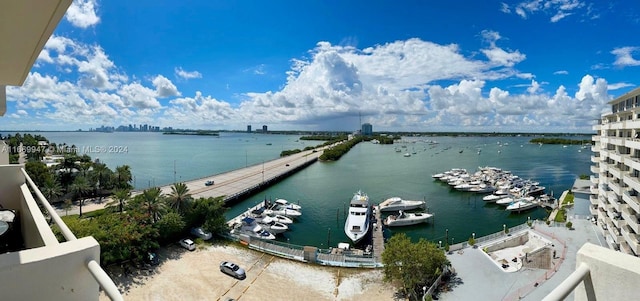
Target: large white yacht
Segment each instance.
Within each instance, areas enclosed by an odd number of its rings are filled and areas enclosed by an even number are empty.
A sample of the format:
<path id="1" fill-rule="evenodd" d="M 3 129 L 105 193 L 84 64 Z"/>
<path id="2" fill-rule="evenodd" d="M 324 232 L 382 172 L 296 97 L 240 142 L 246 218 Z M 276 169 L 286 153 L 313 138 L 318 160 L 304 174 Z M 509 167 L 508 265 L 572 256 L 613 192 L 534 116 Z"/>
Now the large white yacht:
<path id="1" fill-rule="evenodd" d="M 353 197 L 350 202 L 347 218 L 345 224 L 345 234 L 351 239 L 353 243 L 357 243 L 365 237 L 369 229 L 371 208 L 370 209 L 369 198 L 363 191 L 358 191 Z"/>

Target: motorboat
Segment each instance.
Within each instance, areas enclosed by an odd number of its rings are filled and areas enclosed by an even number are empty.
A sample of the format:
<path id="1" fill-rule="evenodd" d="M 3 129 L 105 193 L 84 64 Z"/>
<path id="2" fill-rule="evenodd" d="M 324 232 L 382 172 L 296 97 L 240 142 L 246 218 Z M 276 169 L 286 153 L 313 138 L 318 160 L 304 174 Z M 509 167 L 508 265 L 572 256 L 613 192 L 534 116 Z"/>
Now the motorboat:
<path id="1" fill-rule="evenodd" d="M 406 157 L 410 157 L 411 155 L 411 154 L 407 152 L 406 154 L 405 152 L 403 156 Z"/>
<path id="2" fill-rule="evenodd" d="M 297 210 L 288 208 L 284 206 L 278 204 L 274 204 L 274 205 L 264 211 L 266 215 L 282 215 L 291 218 L 296 218 L 300 216 L 301 216 L 301 212 Z"/>
<path id="3" fill-rule="evenodd" d="M 258 224 L 263 227 L 270 232 L 274 234 L 279 234 L 284 232 L 288 230 L 289 229 L 287 225 L 283 223 L 277 221 L 271 217 L 267 216 L 266 216 L 260 220 L 259 219 Z"/>
<path id="4" fill-rule="evenodd" d="M 495 191 L 495 187 L 482 183 L 484 184 L 480 184 L 475 187 L 473 187 L 468 190 L 469 192 L 481 194 L 486 193 L 490 193 L 494 191 Z"/>
<path id="5" fill-rule="evenodd" d="M 291 203 L 284 199 L 276 199 L 274 203 L 285 207 L 286 208 L 296 210 L 301 210 L 302 208 L 301 206 L 297 204 Z"/>
<path id="6" fill-rule="evenodd" d="M 354 244 L 359 242 L 365 237 L 369 230 L 371 210 L 369 202 L 369 197 L 361 191 L 357 191 L 352 198 L 349 205 L 348 214 L 345 224 L 344 229 L 346 235 Z"/>
<path id="7" fill-rule="evenodd" d="M 243 234 L 247 235 L 251 237 L 262 239 L 271 240 L 275 239 L 275 235 L 266 230 L 256 222 L 254 218 L 248 217 L 244 217 L 241 221 L 241 225 L 238 227 L 232 230 L 233 233 L 238 234 Z"/>
<path id="8" fill-rule="evenodd" d="M 267 215 L 276 221 L 282 223 L 286 225 L 294 223 L 292 222 L 294 221 L 290 218 L 282 215 L 276 214 L 272 215 Z"/>
<path id="9" fill-rule="evenodd" d="M 425 213 L 407 213 L 401 210 L 397 215 L 388 215 L 384 222 L 386 226 L 402 226 L 413 225 L 421 223 L 427 222 L 427 220 L 433 216 L 433 214 Z"/>
<path id="10" fill-rule="evenodd" d="M 538 207 L 537 203 L 530 201 L 521 200 L 514 202 L 507 206 L 505 210 L 512 212 L 519 212 L 531 209 Z"/>
<path id="11" fill-rule="evenodd" d="M 411 200 L 405 200 L 399 197 L 393 197 L 386 200 L 379 204 L 378 209 L 381 212 L 395 211 L 404 210 L 411 210 L 425 207 L 425 201 Z"/>
<path id="12" fill-rule="evenodd" d="M 520 202 L 518 201 L 532 202 L 535 198 L 531 196 L 526 196 L 528 197 L 508 197 L 500 199 L 496 201 L 496 204 L 504 206 L 508 206 L 513 203 Z"/>
<path id="13" fill-rule="evenodd" d="M 508 195 L 506 194 L 501 194 L 499 195 L 495 194 L 491 194 L 486 196 L 485 196 L 481 199 L 486 202 L 495 202 L 500 199 L 502 199 L 508 197 Z"/>

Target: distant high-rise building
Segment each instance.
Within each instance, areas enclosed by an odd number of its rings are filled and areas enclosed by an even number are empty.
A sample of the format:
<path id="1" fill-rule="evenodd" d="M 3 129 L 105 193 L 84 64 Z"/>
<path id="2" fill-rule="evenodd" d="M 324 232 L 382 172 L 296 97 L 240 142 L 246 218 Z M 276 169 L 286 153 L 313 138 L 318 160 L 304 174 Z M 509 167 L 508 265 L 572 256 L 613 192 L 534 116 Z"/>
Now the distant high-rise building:
<path id="1" fill-rule="evenodd" d="M 247 125 L 247 132 L 249 132 L 249 134 L 252 130 L 252 126 L 251 125 Z"/>
<path id="2" fill-rule="evenodd" d="M 263 125 L 262 127 L 262 131 L 265 132 L 269 131 L 268 130 L 268 129 L 267 125 Z"/>
<path id="3" fill-rule="evenodd" d="M 372 129 L 372 125 L 369 123 L 365 123 L 363 124 L 362 125 L 361 134 L 367 136 L 371 136 L 373 133 Z"/>

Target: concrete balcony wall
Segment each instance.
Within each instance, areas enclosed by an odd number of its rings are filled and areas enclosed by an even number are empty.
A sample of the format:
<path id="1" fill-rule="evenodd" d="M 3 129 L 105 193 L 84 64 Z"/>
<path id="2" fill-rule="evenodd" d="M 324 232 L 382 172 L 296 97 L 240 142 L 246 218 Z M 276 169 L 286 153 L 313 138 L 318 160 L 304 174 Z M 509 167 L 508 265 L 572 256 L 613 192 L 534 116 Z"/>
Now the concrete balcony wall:
<path id="1" fill-rule="evenodd" d="M 616 152 L 611 152 L 609 155 L 609 157 L 613 160 L 617 162 L 621 162 L 622 160 L 622 159 L 621 155 Z"/>
<path id="2" fill-rule="evenodd" d="M 598 203 L 598 198 L 597 194 L 591 194 L 589 198 L 591 206 L 592 205 L 597 205 Z"/>
<path id="3" fill-rule="evenodd" d="M 625 141 L 625 146 L 630 148 L 633 149 L 640 149 L 640 140 L 630 139 Z"/>
<path id="4" fill-rule="evenodd" d="M 639 244 L 638 239 L 636 234 L 631 231 L 628 227 L 624 227 L 621 229 L 621 233 L 629 247 L 634 253 L 635 254 L 639 254 Z"/>
<path id="5" fill-rule="evenodd" d="M 623 182 L 629 187 L 636 190 L 636 191 L 640 192 L 640 182 L 638 178 L 630 175 L 625 175 L 623 178 Z"/>
<path id="6" fill-rule="evenodd" d="M 627 193 L 624 193 L 622 196 L 623 201 L 627 204 L 628 204 L 630 208 L 637 212 L 640 212 L 640 201 L 639 201 L 637 196 L 632 196 Z"/>
<path id="7" fill-rule="evenodd" d="M 21 204 L 21 221 L 22 233 L 26 249 L 27 248 L 35 248 L 47 245 L 53 245 L 58 244 L 58 241 L 45 218 L 31 194 L 26 184 L 22 184 L 20 187 L 22 203 Z"/>
<path id="8" fill-rule="evenodd" d="M 591 167 L 590 165 L 590 170 L 592 173 L 596 173 L 596 174 L 600 172 L 600 167 L 598 166 L 592 165 Z"/>
<path id="9" fill-rule="evenodd" d="M 0 255 L 0 279 L 3 285 L 1 300 L 98 300 L 99 285 L 87 268 L 87 262 L 92 259 L 99 262 L 99 244 L 91 236 L 52 246 L 24 250 Z"/>
<path id="10" fill-rule="evenodd" d="M 640 128 L 640 119 L 635 119 L 633 120 L 627 120 L 626 123 L 626 129 L 635 128 Z"/>
<path id="11" fill-rule="evenodd" d="M 607 300 L 638 300 L 638 293 L 636 289 L 629 289 L 640 287 L 640 265 L 636 264 L 629 264 L 629 261 L 634 261 L 638 259 L 629 255 L 587 243 L 578 252 L 576 256 L 576 267 L 587 266 L 589 269 L 589 274 L 575 287 L 574 296 L 574 301 Z"/>
<path id="12" fill-rule="evenodd" d="M 640 224 L 636 215 L 628 211 L 630 210 L 623 210 L 621 212 L 623 219 L 628 223 L 626 223 L 628 227 L 636 233 L 640 233 Z"/>
<path id="13" fill-rule="evenodd" d="M 592 184 L 596 184 L 596 186 L 599 182 L 599 177 L 595 176 L 590 176 L 590 181 Z"/>

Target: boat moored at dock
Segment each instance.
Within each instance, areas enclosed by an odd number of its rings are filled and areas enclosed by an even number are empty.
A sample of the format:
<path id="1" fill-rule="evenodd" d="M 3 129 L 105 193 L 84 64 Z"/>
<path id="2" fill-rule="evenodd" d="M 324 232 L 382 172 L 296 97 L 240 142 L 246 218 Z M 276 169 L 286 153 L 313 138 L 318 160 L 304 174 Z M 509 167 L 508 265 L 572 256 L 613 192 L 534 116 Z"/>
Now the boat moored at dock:
<path id="1" fill-rule="evenodd" d="M 348 214 L 347 218 L 345 222 L 344 231 L 346 235 L 353 243 L 357 243 L 365 237 L 369 230 L 371 210 L 369 202 L 369 197 L 361 191 L 358 191 L 352 198 L 349 205 Z"/>
<path id="2" fill-rule="evenodd" d="M 433 214 L 425 213 L 407 213 L 403 211 L 399 211 L 398 215 L 390 215 L 384 220 L 385 225 L 390 227 L 395 226 L 405 226 L 418 224 L 427 222 L 427 220 L 433 216 Z"/>
<path id="3" fill-rule="evenodd" d="M 381 212 L 385 212 L 405 210 L 411 210 L 415 209 L 424 208 L 426 203 L 425 201 L 411 200 L 405 200 L 399 197 L 393 197 L 386 200 L 379 204 L 378 208 Z"/>

